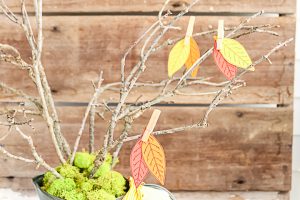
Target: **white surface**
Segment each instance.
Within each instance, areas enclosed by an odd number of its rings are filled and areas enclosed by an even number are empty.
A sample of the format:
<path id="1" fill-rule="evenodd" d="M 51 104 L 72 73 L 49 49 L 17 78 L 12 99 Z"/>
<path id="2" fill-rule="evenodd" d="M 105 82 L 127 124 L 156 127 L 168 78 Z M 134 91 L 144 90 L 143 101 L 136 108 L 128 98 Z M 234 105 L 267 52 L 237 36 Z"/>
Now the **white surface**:
<path id="1" fill-rule="evenodd" d="M 0 200 L 38 200 L 38 199 L 34 193 L 32 192 L 30 192 L 30 193 L 26 195 L 27 194 L 16 192 L 11 191 L 13 190 L 7 189 L 0 189 Z"/>
<path id="2" fill-rule="evenodd" d="M 264 192 L 260 191 L 254 192 L 216 192 L 210 191 L 212 192 L 180 192 L 174 193 L 176 200 L 281 200 L 286 199 L 282 197 L 286 195 L 278 192 Z M 38 199 L 35 195 L 35 191 L 26 192 L 22 194 L 18 193 L 13 193 L 9 190 L 8 189 L 6 190 L 0 189 L 0 194 L 1 194 L 9 193 L 10 194 L 9 198 L 0 195 L 0 200 L 38 200 Z M 160 200 L 162 199 L 153 198 L 149 200 Z"/>
<path id="3" fill-rule="evenodd" d="M 170 200 L 169 194 L 166 192 L 162 190 L 158 190 L 153 188 L 147 187 L 142 187 L 142 193 L 144 194 L 143 199 L 144 200 Z"/>
<path id="4" fill-rule="evenodd" d="M 295 83 L 294 81 L 295 86 L 294 95 L 296 98 L 300 98 L 300 66 L 299 68 L 300 64 L 300 58 L 296 58 L 299 60 L 296 60 L 295 75 Z M 300 49 L 300 46 L 297 46 L 296 50 L 298 53 L 296 54 L 300 54 L 300 51 L 299 53 Z M 299 29 L 299 34 L 298 34 L 299 36 L 297 37 L 300 37 L 300 31 Z M 300 38 L 298 39 L 299 41 L 300 39 Z M 299 49 L 298 52 L 297 49 L 298 49 Z M 299 24 L 298 26 L 300 26 Z"/>
<path id="5" fill-rule="evenodd" d="M 38 199 L 34 191 L 26 192 L 27 191 L 19 192 L 13 192 L 12 190 L 8 189 L 0 189 L 0 200 L 38 200 Z M 142 190 L 144 196 L 143 200 L 170 200 L 168 193 L 165 192 L 161 190 L 153 189 L 155 188 L 144 187 Z"/>
<path id="6" fill-rule="evenodd" d="M 300 122 L 299 124 L 300 120 L 300 97 L 295 97 L 294 100 L 294 135 L 299 135 L 300 137 Z M 300 67 L 300 65 L 297 66 Z"/>

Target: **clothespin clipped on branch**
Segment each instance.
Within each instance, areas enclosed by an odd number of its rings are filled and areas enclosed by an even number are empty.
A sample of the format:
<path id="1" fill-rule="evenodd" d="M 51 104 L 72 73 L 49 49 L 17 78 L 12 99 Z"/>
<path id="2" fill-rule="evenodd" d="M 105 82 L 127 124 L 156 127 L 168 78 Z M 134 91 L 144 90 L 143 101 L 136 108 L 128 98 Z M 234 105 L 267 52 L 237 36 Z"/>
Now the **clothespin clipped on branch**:
<path id="1" fill-rule="evenodd" d="M 162 146 L 156 138 L 151 134 L 155 127 L 161 112 L 160 110 L 155 109 L 153 112 L 149 122 L 145 130 L 141 139 L 139 139 L 133 148 L 130 155 L 130 166 L 133 179 L 134 179 L 135 187 L 138 188 L 148 173 L 149 170 L 163 186 L 165 182 L 166 172 L 166 160 L 164 151 Z"/>
<path id="2" fill-rule="evenodd" d="M 152 133 L 155 127 L 159 117 L 161 113 L 161 111 L 157 109 L 156 108 L 153 112 L 148 124 L 144 132 L 142 139 L 143 142 L 147 142 L 151 133 Z"/>
<path id="3" fill-rule="evenodd" d="M 222 44 L 224 37 L 224 20 L 219 20 L 218 23 L 218 29 L 217 44 L 217 50 L 221 50 L 222 46 Z"/>
<path id="4" fill-rule="evenodd" d="M 191 38 L 193 34 L 193 30 L 195 21 L 195 16 L 191 16 L 189 20 L 189 22 L 185 38 L 185 45 L 188 45 L 190 41 L 190 37 Z"/>

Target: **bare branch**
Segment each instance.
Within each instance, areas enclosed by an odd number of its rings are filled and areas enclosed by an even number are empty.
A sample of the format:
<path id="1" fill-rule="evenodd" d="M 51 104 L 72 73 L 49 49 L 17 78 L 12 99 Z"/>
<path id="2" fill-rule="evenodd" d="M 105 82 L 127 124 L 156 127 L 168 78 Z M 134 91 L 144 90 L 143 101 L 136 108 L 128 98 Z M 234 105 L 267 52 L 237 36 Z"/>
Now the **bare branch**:
<path id="1" fill-rule="evenodd" d="M 20 22 L 18 18 L 16 16 L 7 6 L 4 1 L 5 0 L 0 0 L 0 10 L 2 10 L 4 14 L 5 16 L 6 14 L 6 17 L 14 23 L 19 24 L 20 24 Z"/>
<path id="2" fill-rule="evenodd" d="M 24 98 L 32 102 L 39 108 L 41 107 L 41 105 L 38 99 L 36 99 L 36 98 L 29 95 L 25 93 L 21 90 L 18 90 L 9 86 L 4 83 L 0 82 L 0 88 L 3 89 L 4 89 L 16 95 Z"/>
<path id="3" fill-rule="evenodd" d="M 122 147 L 124 143 L 124 141 L 128 136 L 129 132 L 132 127 L 133 119 L 132 117 L 126 117 L 123 130 L 118 141 L 115 141 L 116 144 L 112 146 L 117 146 L 116 147 L 116 149 L 114 153 L 113 152 L 112 168 L 114 168 L 117 163 L 119 154 Z M 113 148 L 115 147 L 111 147 Z"/>
<path id="4" fill-rule="evenodd" d="M 264 33 L 269 34 L 275 36 L 279 36 L 279 34 L 277 32 L 269 30 L 269 29 L 274 28 L 279 28 L 279 26 L 277 25 L 264 24 L 266 25 L 249 26 L 245 26 L 240 29 L 240 30 L 244 30 L 244 32 L 237 34 L 231 37 L 235 39 L 236 39 L 241 37 L 247 35 L 254 33 Z M 184 37 L 180 37 L 180 38 L 173 39 L 169 39 L 164 42 L 160 45 L 156 47 L 153 49 L 153 53 L 158 51 L 162 49 L 167 46 L 173 45 L 182 39 L 184 39 Z M 212 35 L 217 34 L 218 29 L 216 29 L 212 30 L 195 33 L 193 35 L 194 38 L 201 37 L 208 35 Z M 225 27 L 224 30 L 227 31 L 232 31 L 236 29 L 236 27 Z"/>
<path id="5" fill-rule="evenodd" d="M 49 166 L 37 152 L 32 140 L 32 138 L 23 133 L 19 127 L 16 127 L 16 130 L 20 135 L 22 137 L 27 141 L 31 149 L 31 151 L 34 157 L 37 164 L 42 166 L 46 168 L 47 170 L 51 172 L 58 178 L 62 178 L 62 176 L 53 168 Z"/>
<path id="6" fill-rule="evenodd" d="M 29 163 L 34 163 L 37 161 L 30 159 L 29 159 L 19 156 L 14 155 L 10 153 L 6 150 L 5 149 L 4 147 L 0 145 L 0 151 L 7 156 L 14 159 L 22 161 Z"/>
<path id="7" fill-rule="evenodd" d="M 95 125 L 95 105 L 92 105 L 89 115 L 89 123 L 90 121 L 89 126 L 89 153 L 93 153 L 94 151 L 94 141 Z"/>
<path id="8" fill-rule="evenodd" d="M 246 70 L 248 69 L 244 70 L 237 76 L 234 79 L 227 83 L 227 85 L 221 90 L 219 92 L 213 100 L 209 106 L 202 119 L 197 123 L 191 125 L 174 128 L 165 130 L 157 131 L 153 132 L 153 135 L 158 135 L 171 134 L 188 130 L 198 128 L 206 128 L 208 125 L 208 119 L 209 115 L 213 109 L 217 107 L 217 106 L 221 101 L 229 96 L 236 81 L 242 77 L 244 75 L 250 71 Z M 269 59 L 270 55 L 271 55 L 281 48 L 285 46 L 289 43 L 293 41 L 293 38 L 291 38 L 277 45 L 277 46 L 272 49 L 266 54 L 259 59 L 257 60 L 251 65 L 247 68 L 253 67 L 263 62 L 264 61 Z M 131 136 L 126 138 L 123 142 L 126 142 L 138 139 L 142 135 L 134 135 L 136 136 Z"/>
<path id="9" fill-rule="evenodd" d="M 63 150 L 68 151 L 66 141 L 58 130 L 59 130 L 57 116 L 52 97 L 50 89 L 47 83 L 46 78 L 43 67 L 41 63 L 41 56 L 43 43 L 42 26 L 42 0 L 36 0 L 35 7 L 38 31 L 38 39 L 37 43 L 36 43 L 32 30 L 26 9 L 24 0 L 22 0 L 22 17 L 23 21 L 21 25 L 25 33 L 27 39 L 32 51 L 33 65 L 33 69 L 35 76 L 36 81 L 36 85 L 39 95 L 41 99 L 43 110 L 43 116 L 47 123 L 53 143 L 55 147 L 58 156 L 61 162 L 64 163 L 66 162 L 63 156 L 62 152 Z M 48 107 L 49 105 L 52 111 L 52 116 Z"/>
<path id="10" fill-rule="evenodd" d="M 125 84 L 125 72 L 126 59 L 127 57 L 136 45 L 140 43 L 145 36 L 154 28 L 157 26 L 158 22 L 156 22 L 151 26 L 136 40 L 126 51 L 122 59 L 121 60 L 121 82 L 124 84 Z M 125 85 L 124 86 L 123 84 L 123 88 L 125 88 Z"/>
<path id="11" fill-rule="evenodd" d="M 200 64 L 210 55 L 211 55 L 213 51 L 213 47 L 212 47 L 195 62 L 185 73 L 181 78 L 177 85 L 177 88 L 181 85 L 184 80 L 186 80 L 186 79 L 191 72 Z M 261 11 L 257 13 L 241 22 L 234 30 L 229 33 L 226 37 L 228 37 L 228 38 L 232 36 L 238 31 L 242 29 L 244 25 L 248 23 L 255 18 L 262 15 L 264 12 L 265 11 Z"/>
<path id="12" fill-rule="evenodd" d="M 23 125 L 27 124 L 25 125 L 30 125 L 30 123 L 34 120 L 32 119 L 28 119 L 30 120 L 23 121 L 19 121 L 5 122 L 0 122 L 0 126 L 9 126 L 7 127 L 15 126 L 19 126 Z"/>
<path id="13" fill-rule="evenodd" d="M 97 87 L 94 94 L 89 103 L 86 109 L 83 120 L 82 121 L 81 127 L 78 133 L 75 143 L 74 147 L 70 161 L 71 164 L 73 164 L 73 163 L 77 149 L 78 149 L 79 143 L 84 130 L 85 125 L 91 108 L 97 99 L 98 99 L 99 95 L 104 91 L 101 89 L 101 85 L 104 79 L 102 78 L 103 76 L 103 71 L 100 72 L 100 73 L 98 82 Z"/>

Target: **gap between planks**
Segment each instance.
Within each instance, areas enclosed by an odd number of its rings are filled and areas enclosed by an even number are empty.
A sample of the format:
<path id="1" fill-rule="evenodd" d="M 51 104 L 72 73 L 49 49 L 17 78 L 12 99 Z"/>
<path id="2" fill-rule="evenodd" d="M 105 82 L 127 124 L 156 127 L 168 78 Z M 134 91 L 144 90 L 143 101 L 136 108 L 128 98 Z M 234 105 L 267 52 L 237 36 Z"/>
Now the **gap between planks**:
<path id="1" fill-rule="evenodd" d="M 121 12 L 43 12 L 43 16 L 157 16 L 159 12 L 125 12 L 119 11 Z M 186 14 L 184 15 L 186 16 L 251 16 L 256 13 L 252 12 L 190 12 Z M 295 14 L 293 13 L 282 13 L 270 12 L 266 12 L 261 16 L 266 17 L 273 17 L 273 18 L 291 15 Z M 36 15 L 32 12 L 27 13 L 30 17 Z M 174 11 L 173 13 L 172 11 L 172 15 L 176 15 L 180 13 L 178 11 Z M 20 15 L 22 14 L 19 12 L 14 12 L 15 14 Z M 3 13 L 1 12 L 0 12 L 1 15 Z"/>
<path id="2" fill-rule="evenodd" d="M 235 108 L 270 108 L 287 107 L 290 105 L 288 104 L 219 104 L 218 107 Z M 186 103 L 188 104 L 180 103 L 160 103 L 153 106 L 151 107 L 207 107 L 211 104 L 204 104 L 198 103 L 200 104 L 192 103 Z M 88 102 L 55 102 L 56 107 L 86 107 L 88 104 Z M 29 102 L 0 102 L 0 106 L 20 106 L 18 105 L 25 106 L 29 106 L 33 105 Z M 116 102 L 111 102 L 106 104 L 111 107 L 116 107 L 118 103 Z M 132 102 L 128 102 L 127 104 L 132 104 Z M 139 104 L 135 105 L 139 107 Z"/>

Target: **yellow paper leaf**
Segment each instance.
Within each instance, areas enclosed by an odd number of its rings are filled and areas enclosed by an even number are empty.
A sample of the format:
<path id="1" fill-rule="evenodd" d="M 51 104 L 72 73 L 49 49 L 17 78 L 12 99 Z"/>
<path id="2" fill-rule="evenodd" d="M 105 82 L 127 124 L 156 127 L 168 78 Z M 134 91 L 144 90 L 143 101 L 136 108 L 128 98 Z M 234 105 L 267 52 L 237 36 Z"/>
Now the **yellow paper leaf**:
<path id="1" fill-rule="evenodd" d="M 175 45 L 172 49 L 169 55 L 168 64 L 168 76 L 171 77 L 184 65 L 189 56 L 190 50 L 190 44 L 185 45 L 185 40 L 183 39 L 176 43 Z"/>
<path id="2" fill-rule="evenodd" d="M 143 142 L 142 147 L 142 151 L 144 160 L 151 173 L 153 174 L 162 185 L 164 185 L 165 179 L 166 163 L 164 151 L 161 145 L 160 144 L 153 135 L 150 135 L 148 140 L 147 142 Z"/>
<path id="3" fill-rule="evenodd" d="M 190 40 L 190 51 L 189 56 L 185 63 L 186 68 L 189 69 L 192 67 L 196 60 L 197 61 L 200 57 L 200 51 L 196 41 L 191 37 Z M 196 77 L 198 72 L 199 66 L 200 65 L 196 66 L 191 74 L 192 77 Z"/>
<path id="4" fill-rule="evenodd" d="M 142 200 L 142 194 L 141 190 L 142 186 L 141 184 L 137 189 L 134 182 L 134 181 L 132 177 L 130 177 L 129 180 L 129 184 L 130 186 L 129 190 L 124 197 L 123 200 Z"/>
<path id="5" fill-rule="evenodd" d="M 248 54 L 244 47 L 237 41 L 229 38 L 224 38 L 222 43 L 222 47 L 220 51 L 226 61 L 233 65 L 234 65 L 240 68 L 247 69 L 253 71 L 255 70 L 254 67 L 248 68 L 252 63 L 251 59 Z"/>

